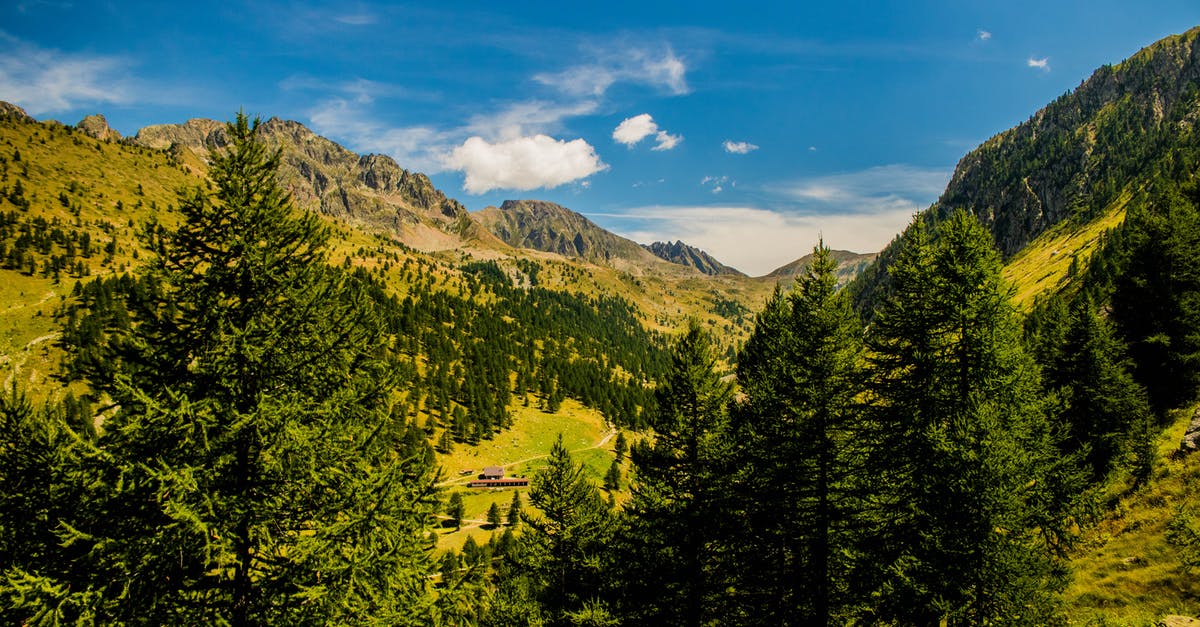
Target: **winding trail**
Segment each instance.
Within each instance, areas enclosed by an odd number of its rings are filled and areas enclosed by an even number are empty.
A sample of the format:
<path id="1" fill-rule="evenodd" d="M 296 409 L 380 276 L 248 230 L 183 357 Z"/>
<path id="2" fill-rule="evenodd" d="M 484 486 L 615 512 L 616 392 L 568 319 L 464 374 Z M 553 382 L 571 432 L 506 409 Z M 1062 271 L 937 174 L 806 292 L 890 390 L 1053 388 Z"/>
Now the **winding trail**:
<path id="1" fill-rule="evenodd" d="M 53 332 L 33 339 L 20 349 L 21 357 L 14 360 L 10 355 L 3 355 L 4 362 L 0 362 L 0 365 L 5 365 L 11 361 L 10 371 L 3 383 L 3 388 L 8 389 L 12 384 L 14 379 L 20 370 L 28 360 L 32 349 L 36 345 L 44 342 L 56 339 L 61 336 L 61 332 Z"/>

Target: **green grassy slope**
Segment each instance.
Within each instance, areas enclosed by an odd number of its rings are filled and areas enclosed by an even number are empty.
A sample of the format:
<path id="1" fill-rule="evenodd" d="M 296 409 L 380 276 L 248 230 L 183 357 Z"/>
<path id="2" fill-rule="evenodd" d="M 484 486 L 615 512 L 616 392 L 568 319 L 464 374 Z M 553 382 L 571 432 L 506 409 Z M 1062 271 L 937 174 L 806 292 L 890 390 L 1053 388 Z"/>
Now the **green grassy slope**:
<path id="1" fill-rule="evenodd" d="M 1183 505 L 1200 505 L 1200 454 L 1177 456 L 1179 442 L 1197 406 L 1175 412 L 1172 424 L 1159 437 L 1157 461 L 1149 484 L 1135 491 L 1122 484 L 1114 485 L 1110 494 L 1110 509 L 1098 525 L 1084 533 L 1081 544 L 1072 561 L 1074 578 L 1065 595 L 1071 623 L 1083 625 L 1153 625 L 1165 615 L 1200 616 L 1200 573 L 1191 572 L 1181 563 L 1178 550 L 1167 541 L 1167 526 Z"/>

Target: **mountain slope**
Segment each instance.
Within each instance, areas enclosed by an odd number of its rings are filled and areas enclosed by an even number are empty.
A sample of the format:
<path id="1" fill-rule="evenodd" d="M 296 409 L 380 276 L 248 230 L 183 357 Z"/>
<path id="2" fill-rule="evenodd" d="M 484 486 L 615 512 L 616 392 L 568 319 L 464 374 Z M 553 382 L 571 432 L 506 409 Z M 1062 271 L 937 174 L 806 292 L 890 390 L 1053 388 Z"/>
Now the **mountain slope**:
<path id="1" fill-rule="evenodd" d="M 496 241 L 472 223 L 465 208 L 436 188 L 425 175 L 402 169 L 392 158 L 382 155 L 359 155 L 317 134 L 298 122 L 270 118 L 259 127 L 258 134 L 268 145 L 282 149 L 281 179 L 301 207 L 395 234 L 406 245 L 426 251 L 456 248 L 470 242 L 490 244 Z M 132 140 L 139 145 L 175 151 L 188 150 L 202 158 L 226 145 L 224 123 L 205 119 L 192 119 L 182 124 L 155 125 L 141 129 Z"/>
<path id="2" fill-rule="evenodd" d="M 831 250 L 831 256 L 838 263 L 837 274 L 839 284 L 845 285 L 871 264 L 877 258 L 877 253 L 869 253 L 863 254 L 840 250 Z M 766 278 L 778 280 L 793 279 L 806 271 L 811 265 L 813 255 L 810 253 L 769 273 Z"/>
<path id="3" fill-rule="evenodd" d="M 725 275 L 746 276 L 741 272 L 734 268 L 724 265 L 704 251 L 677 240 L 673 243 L 669 242 L 656 242 L 642 246 L 653 254 L 666 261 L 690 267 L 710 276 Z"/>
<path id="4" fill-rule="evenodd" d="M 603 229 L 582 215 L 554 203 L 535 200 L 507 200 L 499 207 L 487 207 L 473 214 L 474 219 L 501 240 L 514 247 L 550 252 L 595 263 L 622 266 L 655 266 L 661 261 L 641 245 Z"/>
<path id="5" fill-rule="evenodd" d="M 1005 258 L 1010 258 L 1053 226 L 1069 219 L 1083 225 L 1110 212 L 1116 202 L 1141 202 L 1148 187 L 1161 176 L 1178 182 L 1200 167 L 1200 135 L 1195 128 L 1200 118 L 1200 27 L 1169 37 L 1143 49 L 1119 65 L 1101 67 L 1075 90 L 1055 100 L 1025 122 L 993 137 L 962 158 L 942 196 L 920 218 L 934 224 L 959 207 L 968 211 L 988 226 Z M 888 281 L 886 270 L 899 243 L 894 241 L 851 287 L 858 308 L 867 314 Z"/>

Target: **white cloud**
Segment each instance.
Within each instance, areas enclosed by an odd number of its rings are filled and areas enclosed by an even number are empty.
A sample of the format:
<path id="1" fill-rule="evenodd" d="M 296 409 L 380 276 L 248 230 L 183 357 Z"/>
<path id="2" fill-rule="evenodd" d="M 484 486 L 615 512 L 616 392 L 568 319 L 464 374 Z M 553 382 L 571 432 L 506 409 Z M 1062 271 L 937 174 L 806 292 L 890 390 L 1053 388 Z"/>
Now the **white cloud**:
<path id="1" fill-rule="evenodd" d="M 631 148 L 647 137 L 654 135 L 656 143 L 652 150 L 659 151 L 672 150 L 684 139 L 681 135 L 673 135 L 661 129 L 653 119 L 651 115 L 643 113 L 623 120 L 611 134 L 614 140 Z"/>
<path id="2" fill-rule="evenodd" d="M 588 100 L 566 103 L 559 103 L 536 100 L 513 103 L 494 113 L 473 115 L 464 129 L 468 133 L 482 136 L 492 140 L 507 140 L 537 134 L 556 133 L 561 131 L 563 121 L 569 118 L 587 115 L 595 112 L 598 106 L 597 102 Z"/>
<path id="3" fill-rule="evenodd" d="M 832 248 L 864 252 L 879 251 L 911 221 L 913 213 L 907 206 L 880 213 L 831 213 L 799 214 L 748 206 L 652 206 L 590 216 L 601 220 L 606 227 L 641 242 L 682 240 L 707 251 L 720 261 L 753 275 L 760 276 L 810 253 L 820 237 Z"/>
<path id="4" fill-rule="evenodd" d="M 333 90 L 337 95 L 323 100 L 309 112 L 309 119 L 315 131 L 343 142 L 356 151 L 389 154 L 403 167 L 429 174 L 458 169 L 447 162 L 451 154 L 467 137 L 477 136 L 491 142 L 503 142 L 536 135 L 561 132 L 563 119 L 591 113 L 597 107 L 593 101 L 559 104 L 540 101 L 517 102 L 492 114 L 477 114 L 459 127 L 441 128 L 420 125 L 403 127 L 388 126 L 374 118 L 369 111 L 377 98 L 414 97 L 411 93 L 399 87 L 360 79 L 327 85 L 309 77 L 293 77 L 280 84 L 284 89 Z"/>
<path id="5" fill-rule="evenodd" d="M 934 201 L 944 189 L 953 171 L 947 169 L 925 168 L 899 164 L 873 167 L 865 170 L 804 178 L 771 187 L 770 190 L 792 200 L 838 207 L 841 211 L 854 212 L 868 212 L 904 208 L 911 213 L 926 207 Z"/>
<path id="6" fill-rule="evenodd" d="M 735 142 L 731 140 L 725 140 L 722 145 L 725 151 L 732 154 L 739 154 L 743 155 L 760 148 L 756 145 L 748 142 L 741 141 Z"/>
<path id="7" fill-rule="evenodd" d="M 977 36 L 978 40 L 983 41 L 989 41 L 992 37 L 992 33 L 986 30 L 980 29 L 977 32 Z"/>
<path id="8" fill-rule="evenodd" d="M 133 89 L 128 78 L 131 63 L 123 57 L 63 53 L 57 50 L 40 48 L 0 32 L 0 42 L 7 50 L 0 57 L 0 99 L 18 104 L 34 115 L 68 110 L 96 103 L 125 103 L 133 100 Z"/>
<path id="9" fill-rule="evenodd" d="M 651 149 L 655 151 L 661 151 L 670 150 L 676 147 L 684 138 L 680 135 L 672 135 L 664 131 L 659 131 L 656 135 L 655 139 L 657 143 L 655 147 Z"/>
<path id="10" fill-rule="evenodd" d="M 925 168 L 896 164 L 859 171 L 803 178 L 763 190 L 782 200 L 776 207 L 732 206 L 661 206 L 632 209 L 606 215 L 615 219 L 605 226 L 642 242 L 681 239 L 710 252 L 719 260 L 751 274 L 761 275 L 809 253 L 822 234 L 828 246 L 860 252 L 878 251 L 909 223 L 914 214 L 930 205 L 943 190 L 952 172 L 948 169 Z M 727 176 L 704 176 L 699 183 L 715 195 L 737 185 Z"/>
<path id="11" fill-rule="evenodd" d="M 1027 60 L 1027 67 L 1039 69 L 1047 72 L 1051 69 L 1048 62 L 1048 58 L 1044 57 L 1039 59 L 1031 56 Z"/>
<path id="12" fill-rule="evenodd" d="M 460 133 L 440 130 L 426 126 L 390 127 L 372 119 L 364 110 L 363 101 L 341 98 L 334 98 L 322 102 L 308 114 L 314 131 L 347 144 L 358 152 L 370 152 L 390 155 L 404 168 L 432 174 L 444 171 L 446 167 L 444 163 L 456 138 L 461 137 Z"/>
<path id="13" fill-rule="evenodd" d="M 649 85 L 676 95 L 687 94 L 689 90 L 686 80 L 686 65 L 669 49 L 657 53 L 641 48 L 618 45 L 589 51 L 594 58 L 593 62 L 573 66 L 556 73 L 540 73 L 532 77 L 535 81 L 555 88 L 571 96 L 601 96 L 614 84 L 620 82 Z"/>
<path id="14" fill-rule="evenodd" d="M 597 155 L 593 147 L 582 139 L 563 141 L 541 134 L 530 137 L 522 137 L 496 143 L 492 143 L 478 136 L 471 137 L 452 151 L 444 163 L 451 169 L 462 171 L 466 175 L 464 189 L 470 193 L 479 194 L 495 189 L 529 190 L 539 188 L 552 188 L 584 178 L 607 168 Z"/>
<path id="15" fill-rule="evenodd" d="M 333 17 L 333 20 L 339 23 L 351 26 L 365 26 L 374 24 L 378 21 L 375 15 L 367 13 L 354 13 L 352 14 L 344 14 Z"/>
<path id="16" fill-rule="evenodd" d="M 612 137 L 616 141 L 630 147 L 636 144 L 646 137 L 651 135 L 658 131 L 658 126 L 653 120 L 651 115 L 643 113 L 623 120 L 613 132 Z"/>
<path id="17" fill-rule="evenodd" d="M 699 184 L 703 187 L 711 187 L 710 191 L 714 194 L 718 194 L 724 191 L 726 185 L 732 187 L 736 187 L 736 181 L 731 180 L 729 176 L 705 176 Z"/>

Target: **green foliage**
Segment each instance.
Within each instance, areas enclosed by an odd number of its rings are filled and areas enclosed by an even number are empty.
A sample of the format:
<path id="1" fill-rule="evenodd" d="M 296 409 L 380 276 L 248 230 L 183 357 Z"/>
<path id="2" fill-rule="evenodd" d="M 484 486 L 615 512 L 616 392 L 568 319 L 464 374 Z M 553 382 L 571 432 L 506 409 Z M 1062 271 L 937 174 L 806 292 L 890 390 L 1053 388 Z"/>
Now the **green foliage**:
<path id="1" fill-rule="evenodd" d="M 431 454 L 423 439 L 412 441 L 408 424 L 392 419 L 388 406 L 395 384 L 385 350 L 389 338 L 361 285 L 327 266 L 324 250 L 329 233 L 313 215 L 298 215 L 275 180 L 279 157 L 254 141 L 254 126 L 242 115 L 228 127 L 230 151 L 213 159 L 214 191 L 193 190 L 180 194 L 184 224 L 151 243 L 156 255 L 139 282 L 145 288 L 138 300 L 125 299 L 129 325 L 111 325 L 96 360 L 81 363 L 81 373 L 117 407 L 91 451 L 81 458 L 71 481 L 87 489 L 59 524 L 76 555 L 70 575 L 32 572 L 42 590 L 65 590 L 90 606 L 76 618 L 108 623 L 348 623 L 425 624 L 430 613 L 426 535 L 434 502 Z M 46 613 L 45 600 L 30 601 L 30 616 Z"/>
<path id="2" fill-rule="evenodd" d="M 878 491 L 878 522 L 867 547 L 880 575 L 871 615 L 887 621 L 972 623 L 1005 622 L 1043 623 L 1057 621 L 1055 592 L 1062 583 L 1058 560 L 1069 495 L 1074 493 L 1069 466 L 1058 461 L 1054 439 L 1045 416 L 1037 369 L 1021 345 L 1016 319 L 999 276 L 1000 261 L 989 234 L 970 216 L 960 211 L 940 226 L 936 243 L 929 244 L 923 225 L 915 222 L 892 270 L 892 293 L 879 310 L 870 338 L 872 373 L 871 465 Z"/>
<path id="3" fill-rule="evenodd" d="M 1200 248 L 1200 189 L 1192 187 L 1186 194 L 1172 191 L 1163 194 L 1148 211 L 1130 212 L 1119 245 L 1122 249 L 1111 253 L 1115 260 L 1112 300 L 1112 315 L 1123 338 L 1128 342 L 1137 378 L 1147 389 L 1154 406 L 1160 413 L 1194 399 L 1200 383 L 1200 258 L 1195 254 Z"/>
<path id="4" fill-rule="evenodd" d="M 490 506 L 487 513 L 487 520 L 490 527 L 497 528 L 503 523 L 499 505 L 497 503 L 493 502 Z"/>
<path id="5" fill-rule="evenodd" d="M 1200 526 L 1194 509 L 1181 508 L 1171 521 L 1168 528 L 1167 539 L 1179 552 L 1181 561 L 1186 568 L 1193 570 L 1200 569 Z"/>
<path id="6" fill-rule="evenodd" d="M 465 510 L 462 493 L 458 491 L 454 491 L 451 495 L 446 508 L 446 513 L 455 528 L 461 528 L 463 518 L 465 514 Z"/>
<path id="7" fill-rule="evenodd" d="M 755 328 L 738 361 L 738 377 L 744 397 L 736 410 L 737 474 L 735 480 L 746 501 L 735 505 L 754 524 L 738 538 L 744 613 L 755 624 L 828 624 L 847 621 L 854 604 L 850 588 L 855 519 L 862 514 L 863 507 L 857 484 L 862 480 L 861 451 L 855 449 L 854 426 L 861 421 L 858 400 L 863 388 L 861 325 L 846 296 L 837 292 L 836 263 L 823 243 L 814 250 L 814 260 L 788 296 L 777 290 L 757 319 Z"/>
<path id="8" fill-rule="evenodd" d="M 570 625 L 570 615 L 583 609 L 602 594 L 601 583 L 606 580 L 607 563 L 604 559 L 605 549 L 611 536 L 613 523 L 612 515 L 597 489 L 585 475 L 583 467 L 572 460 L 560 437 L 551 450 L 547 466 L 534 477 L 528 499 L 538 512 L 523 512 L 525 555 L 521 565 L 531 579 L 531 587 L 551 625 Z"/>
<path id="9" fill-rule="evenodd" d="M 729 471 L 730 453 L 727 408 L 732 393 L 730 385 L 722 380 L 716 370 L 717 358 L 710 338 L 693 319 L 674 347 L 671 368 L 657 392 L 657 412 L 653 415 L 654 443 L 637 445 L 630 453 L 635 469 L 631 500 L 627 506 L 617 567 L 622 585 L 623 611 L 631 620 L 644 624 L 693 625 L 708 624 L 719 618 L 729 565 L 721 563 L 724 529 L 720 523 L 725 499 L 722 481 Z"/>

